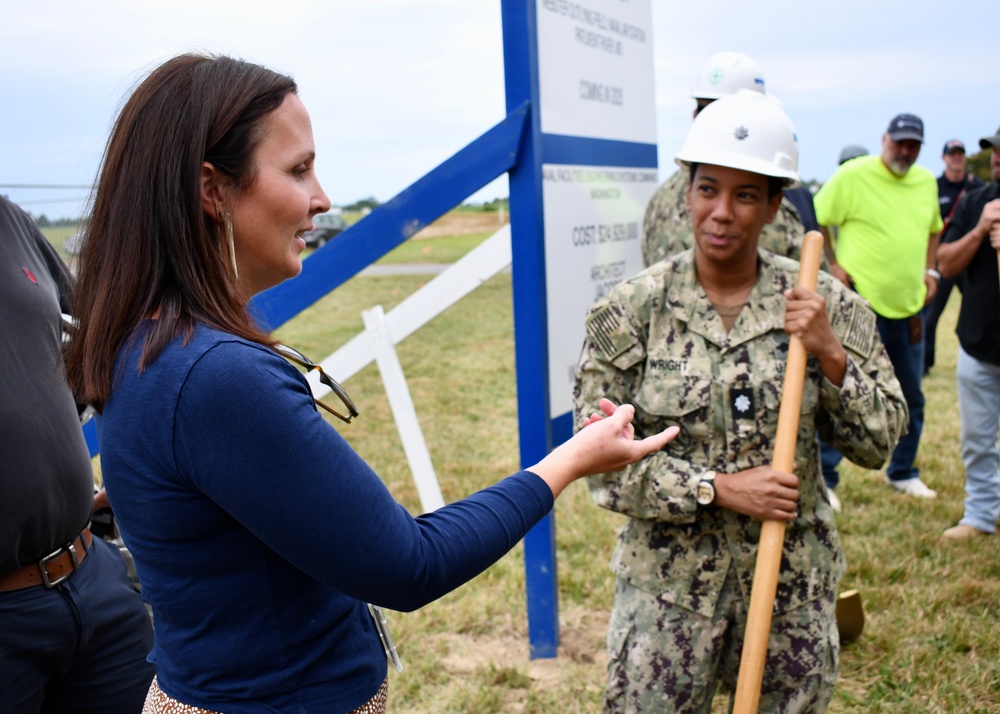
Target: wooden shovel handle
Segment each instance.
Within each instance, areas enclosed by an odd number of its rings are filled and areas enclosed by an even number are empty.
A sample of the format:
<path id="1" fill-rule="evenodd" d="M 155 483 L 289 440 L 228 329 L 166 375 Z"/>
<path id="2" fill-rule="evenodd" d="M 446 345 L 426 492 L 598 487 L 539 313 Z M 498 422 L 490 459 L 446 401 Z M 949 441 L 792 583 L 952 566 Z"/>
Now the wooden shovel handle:
<path id="1" fill-rule="evenodd" d="M 755 714 L 758 709 L 773 609 L 778 580 L 786 525 L 784 521 L 765 521 L 762 525 L 734 704 L 734 714 Z M 806 367 L 807 353 L 800 340 L 792 335 L 789 346 L 772 463 L 773 469 L 790 473 L 793 469 Z M 816 230 L 805 234 L 797 284 L 815 291 L 823 245 L 823 235 Z"/>

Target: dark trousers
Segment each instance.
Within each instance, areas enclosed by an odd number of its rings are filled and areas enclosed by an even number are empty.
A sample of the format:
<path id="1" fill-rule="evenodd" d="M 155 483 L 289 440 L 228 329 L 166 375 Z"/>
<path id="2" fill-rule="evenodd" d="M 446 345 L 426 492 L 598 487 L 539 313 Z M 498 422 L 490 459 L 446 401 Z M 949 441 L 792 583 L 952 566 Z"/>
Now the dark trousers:
<path id="1" fill-rule="evenodd" d="M 893 451 L 887 471 L 890 480 L 904 480 L 919 477 L 919 470 L 914 466 L 923 426 L 925 401 L 922 391 L 923 351 L 924 339 L 911 340 L 910 318 L 896 320 L 877 315 L 877 327 L 903 392 L 909 412 L 909 430 Z"/>
<path id="2" fill-rule="evenodd" d="M 819 443 L 821 466 L 823 477 L 827 487 L 831 490 L 835 489 L 839 483 L 839 475 L 837 468 L 843 457 L 837 449 L 819 439 Z"/>
<path id="3" fill-rule="evenodd" d="M 71 578 L 51 589 L 40 586 L 0 593 L 0 714 L 71 713 L 139 714 L 154 672 L 146 657 L 152 647 L 153 635 L 149 619 L 139 594 L 132 588 L 127 577 L 125 564 L 116 548 L 95 537 L 91 551 Z"/>
<path id="4" fill-rule="evenodd" d="M 956 280 L 942 277 L 938 282 L 937 292 L 932 300 L 925 309 L 923 330 L 924 340 L 924 371 L 925 375 L 935 364 L 936 329 L 938 321 L 946 306 L 952 290 L 956 285 Z"/>
<path id="5" fill-rule="evenodd" d="M 903 480 L 919 477 L 919 471 L 914 465 L 924 421 L 924 398 L 921 385 L 924 361 L 924 339 L 912 340 L 911 318 L 891 319 L 876 315 L 876 325 L 903 392 L 909 411 L 909 430 L 893 451 L 887 471 L 889 480 Z M 830 489 L 834 488 L 840 480 L 836 468 L 843 457 L 835 448 L 820 441 L 821 462 L 824 479 Z"/>

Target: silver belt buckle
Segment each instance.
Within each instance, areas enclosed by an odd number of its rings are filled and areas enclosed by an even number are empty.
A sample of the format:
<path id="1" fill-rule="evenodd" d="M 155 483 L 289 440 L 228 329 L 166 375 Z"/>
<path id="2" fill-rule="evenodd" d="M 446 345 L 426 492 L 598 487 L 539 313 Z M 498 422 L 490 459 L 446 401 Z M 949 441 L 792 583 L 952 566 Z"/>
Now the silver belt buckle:
<path id="1" fill-rule="evenodd" d="M 72 573 L 79 567 L 80 562 L 76 551 L 75 544 L 72 542 L 67 546 L 60 548 L 41 559 L 38 564 L 45 587 L 50 589 L 69 578 Z M 72 559 L 73 567 L 64 574 L 54 580 L 50 579 L 47 569 L 47 563 L 62 555 L 64 551 L 68 551 Z"/>
<path id="2" fill-rule="evenodd" d="M 403 672 L 403 667 L 402 662 L 388 628 L 388 623 L 382 608 L 369 603 L 368 608 L 374 620 L 378 634 L 386 654 L 388 660 L 390 661 L 397 672 Z"/>

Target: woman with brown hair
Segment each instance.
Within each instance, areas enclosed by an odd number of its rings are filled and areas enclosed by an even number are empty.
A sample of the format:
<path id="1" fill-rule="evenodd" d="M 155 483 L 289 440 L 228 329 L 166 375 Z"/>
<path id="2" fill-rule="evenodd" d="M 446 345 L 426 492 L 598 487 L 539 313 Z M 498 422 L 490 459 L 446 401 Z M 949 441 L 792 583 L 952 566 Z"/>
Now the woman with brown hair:
<path id="1" fill-rule="evenodd" d="M 251 296 L 299 273 L 304 234 L 330 205 L 314 173 L 315 153 L 310 120 L 290 78 L 234 58 L 182 55 L 153 70 L 127 101 L 109 139 L 81 261 L 75 311 L 80 323 L 67 359 L 70 385 L 102 412 L 100 429 L 103 477 L 157 623 L 152 658 L 158 673 L 146 705 L 149 711 L 314 712 L 381 711 L 385 701 L 387 659 L 366 603 L 412 611 L 466 582 L 507 552 L 547 512 L 564 486 L 583 475 L 618 469 L 665 445 L 675 430 L 634 441 L 630 405 L 613 410 L 533 467 L 431 514 L 413 518 L 394 501 L 380 480 L 317 411 L 307 381 L 283 357 L 288 352 L 255 326 L 246 308 Z"/>

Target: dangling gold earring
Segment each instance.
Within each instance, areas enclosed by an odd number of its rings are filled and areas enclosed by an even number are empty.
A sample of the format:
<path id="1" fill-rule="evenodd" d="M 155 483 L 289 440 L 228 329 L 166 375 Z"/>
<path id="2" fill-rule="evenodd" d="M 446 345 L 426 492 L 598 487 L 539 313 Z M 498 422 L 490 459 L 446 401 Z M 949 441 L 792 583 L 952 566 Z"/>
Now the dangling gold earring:
<path id="1" fill-rule="evenodd" d="M 238 272 L 234 242 L 232 219 L 228 212 L 222 212 L 224 226 L 233 272 L 234 280 L 238 280 Z"/>

